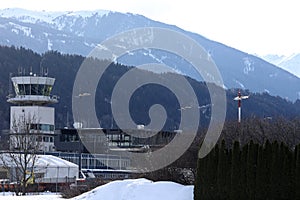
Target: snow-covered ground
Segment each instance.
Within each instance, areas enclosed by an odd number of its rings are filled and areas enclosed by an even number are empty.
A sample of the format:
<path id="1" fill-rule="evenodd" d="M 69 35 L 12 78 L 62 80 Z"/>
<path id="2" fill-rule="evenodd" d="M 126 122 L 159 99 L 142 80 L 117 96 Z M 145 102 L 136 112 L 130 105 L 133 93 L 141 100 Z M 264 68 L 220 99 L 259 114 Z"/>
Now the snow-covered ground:
<path id="1" fill-rule="evenodd" d="M 184 186 L 173 182 L 163 181 L 157 182 L 153 182 L 149 180 L 141 178 L 142 179 L 131 179 L 119 181 L 114 181 L 102 186 L 100 186 L 90 191 L 79 196 L 73 198 L 72 200 L 96 200 L 100 199 L 111 200 L 158 200 L 156 199 L 165 200 L 193 200 L 193 186 Z M 61 200 L 62 198 L 58 195 L 47 194 L 38 196 L 26 196 L 22 197 L 10 196 L 1 196 L 0 192 L 0 199 L 3 200 L 51 200 Z"/>
<path id="2" fill-rule="evenodd" d="M 61 199 L 60 195 L 50 193 L 50 194 L 31 195 L 30 194 L 26 196 L 12 196 L 15 194 L 11 193 L 0 193 L 0 199 L 3 200 L 62 200 L 62 197 Z M 3 196 L 4 195 L 6 196 Z"/>

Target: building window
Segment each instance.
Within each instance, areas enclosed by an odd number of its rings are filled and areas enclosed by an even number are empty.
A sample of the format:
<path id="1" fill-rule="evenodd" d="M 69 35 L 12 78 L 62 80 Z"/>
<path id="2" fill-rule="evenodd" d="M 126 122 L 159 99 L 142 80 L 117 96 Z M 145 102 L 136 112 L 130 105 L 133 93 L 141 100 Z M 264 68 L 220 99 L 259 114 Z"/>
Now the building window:
<path id="1" fill-rule="evenodd" d="M 30 124 L 30 129 L 33 130 L 45 131 L 49 132 L 50 131 L 54 131 L 54 125 L 46 124 Z"/>
<path id="2" fill-rule="evenodd" d="M 51 91 L 52 89 L 52 85 L 34 84 L 14 84 L 15 90 L 18 96 L 19 95 L 37 95 L 50 96 Z"/>
<path id="3" fill-rule="evenodd" d="M 49 142 L 49 137 L 48 136 L 44 136 L 43 138 L 43 142 Z"/>

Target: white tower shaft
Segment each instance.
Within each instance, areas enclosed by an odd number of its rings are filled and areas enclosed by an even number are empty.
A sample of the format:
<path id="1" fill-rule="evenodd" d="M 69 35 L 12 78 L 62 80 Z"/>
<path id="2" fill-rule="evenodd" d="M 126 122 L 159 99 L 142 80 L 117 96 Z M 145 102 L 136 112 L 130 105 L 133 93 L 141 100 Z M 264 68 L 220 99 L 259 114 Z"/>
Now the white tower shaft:
<path id="1" fill-rule="evenodd" d="M 241 107 L 238 107 L 238 121 L 240 124 L 241 120 Z"/>

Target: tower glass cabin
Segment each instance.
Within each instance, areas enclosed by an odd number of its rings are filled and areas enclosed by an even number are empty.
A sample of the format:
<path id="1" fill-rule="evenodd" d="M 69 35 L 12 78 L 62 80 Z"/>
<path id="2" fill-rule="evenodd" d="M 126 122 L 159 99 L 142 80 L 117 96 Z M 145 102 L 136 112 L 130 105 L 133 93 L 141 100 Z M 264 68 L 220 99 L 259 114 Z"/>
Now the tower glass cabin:
<path id="1" fill-rule="evenodd" d="M 55 118 L 54 120 L 55 111 L 54 107 L 49 107 L 49 105 L 59 102 L 57 96 L 52 96 L 51 93 L 55 80 L 55 78 L 40 76 L 31 73 L 27 76 L 16 76 L 11 78 L 15 93 L 15 96 L 10 96 L 7 101 L 13 104 L 10 108 L 10 150 L 18 149 L 20 145 L 16 144 L 16 138 L 21 135 L 27 134 L 34 137 L 35 141 L 38 146 L 38 151 L 50 152 L 55 150 L 54 141 L 54 126 Z"/>

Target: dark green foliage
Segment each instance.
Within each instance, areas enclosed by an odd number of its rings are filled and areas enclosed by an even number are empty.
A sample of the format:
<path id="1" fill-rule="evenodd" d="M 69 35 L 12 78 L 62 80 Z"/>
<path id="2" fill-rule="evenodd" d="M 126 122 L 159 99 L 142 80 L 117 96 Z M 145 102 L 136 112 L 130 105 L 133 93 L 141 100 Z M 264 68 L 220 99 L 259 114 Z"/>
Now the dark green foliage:
<path id="1" fill-rule="evenodd" d="M 283 154 L 283 165 L 281 171 L 282 169 L 282 175 L 281 179 L 282 183 L 281 188 L 281 195 L 282 199 L 292 199 L 293 189 L 293 178 L 294 180 L 293 173 L 293 168 L 294 170 L 293 164 L 294 160 L 293 159 L 293 153 L 284 145 L 282 145 L 281 153 Z"/>
<path id="2" fill-rule="evenodd" d="M 270 188 L 271 198 L 273 199 L 279 196 L 280 194 L 281 183 L 282 165 L 282 161 L 283 159 L 282 154 L 278 154 L 282 151 L 280 151 L 280 147 L 277 141 L 275 141 L 272 145 L 272 157 L 270 173 L 270 182 L 272 183 Z"/>
<path id="3" fill-rule="evenodd" d="M 230 181 L 231 183 L 230 176 L 230 163 L 227 162 L 227 158 L 229 153 L 226 147 L 224 139 L 221 143 L 219 150 L 219 157 L 217 169 L 217 184 L 218 192 L 217 190 L 218 199 L 228 199 L 229 197 L 229 192 L 228 194 L 229 189 L 228 186 L 230 186 Z"/>
<path id="4" fill-rule="evenodd" d="M 202 183 L 206 183 L 208 182 L 206 179 L 207 165 L 207 161 L 208 156 L 204 157 L 206 158 L 198 159 L 197 166 L 197 176 L 195 180 L 194 188 L 194 199 L 208 199 L 208 197 L 204 195 L 208 194 L 207 193 L 205 190 L 208 188 L 206 187 L 202 187 Z"/>
<path id="5" fill-rule="evenodd" d="M 250 199 L 254 199 L 255 195 L 255 191 L 254 189 L 256 186 L 256 176 L 257 162 L 258 146 L 259 146 L 258 144 L 254 144 L 252 140 L 251 140 L 249 144 L 244 147 L 245 149 L 247 146 L 248 150 L 248 154 L 246 160 L 246 172 L 245 170 L 246 176 L 246 181 L 248 182 L 244 183 L 247 185 L 245 186 L 246 196 Z"/>
<path id="6" fill-rule="evenodd" d="M 240 155 L 240 166 L 241 164 L 240 173 L 240 183 L 243 184 L 243 183 L 247 184 L 247 166 L 248 150 L 248 146 L 244 146 L 241 151 Z M 246 199 L 248 196 L 247 191 L 247 187 L 242 187 L 240 190 L 240 199 Z"/>
<path id="7" fill-rule="evenodd" d="M 259 146 L 258 150 L 257 161 L 256 178 L 255 198 L 256 199 L 266 199 L 266 193 L 265 188 L 267 176 L 266 173 L 267 169 L 266 168 L 266 159 L 264 156 L 264 151 L 263 146 Z"/>
<path id="8" fill-rule="evenodd" d="M 300 145 L 297 145 L 295 149 L 295 199 L 300 199 L 300 188 L 299 190 L 300 186 Z"/>
<path id="9" fill-rule="evenodd" d="M 231 186 L 230 199 L 235 200 L 241 199 L 241 190 L 242 188 L 240 187 L 241 177 L 241 154 L 239 142 L 235 141 L 233 146 L 231 162 Z"/>
<path id="10" fill-rule="evenodd" d="M 256 199 L 260 200 L 271 199 L 299 199 L 300 174 L 299 153 L 300 143 L 293 150 L 283 143 L 280 144 L 276 141 L 271 143 L 268 139 L 263 145 L 256 144 L 252 141 L 242 146 L 236 141 L 231 148 L 227 149 L 224 141 L 221 142 L 221 147 L 217 146 L 204 158 L 198 160 L 198 164 L 196 181 L 194 192 L 194 200 L 211 199 L 228 199 L 232 200 L 237 199 L 249 200 Z M 218 166 L 216 167 L 211 166 L 211 160 Z M 228 172 L 230 175 L 230 183 L 228 180 Z M 198 172 L 201 168 L 201 173 Z"/>

